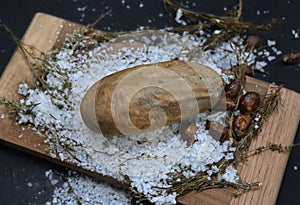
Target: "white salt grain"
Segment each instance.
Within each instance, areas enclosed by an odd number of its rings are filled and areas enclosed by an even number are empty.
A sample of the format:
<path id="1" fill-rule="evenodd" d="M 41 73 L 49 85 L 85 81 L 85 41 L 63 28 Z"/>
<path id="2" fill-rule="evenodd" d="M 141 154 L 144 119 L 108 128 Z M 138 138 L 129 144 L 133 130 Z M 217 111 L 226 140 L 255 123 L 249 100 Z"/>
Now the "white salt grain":
<path id="1" fill-rule="evenodd" d="M 228 182 L 235 183 L 241 178 L 237 175 L 237 170 L 232 166 L 231 165 L 227 167 L 224 174 L 221 175 L 220 173 L 218 177 L 219 181 L 224 180 Z"/>
<path id="2" fill-rule="evenodd" d="M 51 184 L 54 185 L 56 185 L 59 181 L 55 179 L 56 180 L 51 180 Z"/>
<path id="3" fill-rule="evenodd" d="M 296 39 L 300 38 L 299 37 L 299 31 L 297 31 L 293 29 L 292 32 L 293 37 Z"/>
<path id="4" fill-rule="evenodd" d="M 5 118 L 5 114 L 3 112 L 0 116 L 1 119 L 4 119 Z"/>
<path id="5" fill-rule="evenodd" d="M 274 56 L 269 56 L 267 57 L 268 61 L 272 61 L 276 59 L 276 57 Z"/>
<path id="6" fill-rule="evenodd" d="M 84 7 L 79 7 L 78 6 L 77 11 L 81 11 L 79 12 L 84 11 L 85 11 L 88 6 L 82 6 Z"/>
<path id="7" fill-rule="evenodd" d="M 183 12 L 181 8 L 179 8 L 176 13 L 175 21 L 180 24 L 183 25 L 187 25 L 187 23 L 183 20 L 181 19 L 183 15 Z"/>
<path id="8" fill-rule="evenodd" d="M 272 40 L 267 40 L 267 45 L 270 47 L 276 45 L 276 41 Z"/>
<path id="9" fill-rule="evenodd" d="M 216 35 L 220 34 L 222 31 L 220 30 L 215 30 L 214 33 Z"/>
<path id="10" fill-rule="evenodd" d="M 21 84 L 19 84 L 18 89 L 18 93 L 24 96 L 26 96 L 28 94 L 29 86 L 25 83 Z"/>

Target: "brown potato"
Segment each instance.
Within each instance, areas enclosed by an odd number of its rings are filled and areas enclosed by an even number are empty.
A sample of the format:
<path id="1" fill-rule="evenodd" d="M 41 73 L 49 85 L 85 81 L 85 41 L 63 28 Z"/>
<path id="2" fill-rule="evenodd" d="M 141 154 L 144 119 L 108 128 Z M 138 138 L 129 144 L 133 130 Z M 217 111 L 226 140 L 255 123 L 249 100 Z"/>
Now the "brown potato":
<path id="1" fill-rule="evenodd" d="M 120 71 L 103 78 L 90 88 L 84 97 L 81 104 L 81 113 L 84 121 L 89 128 L 97 132 L 101 132 L 107 135 L 129 135 L 138 134 L 180 121 L 212 108 L 219 100 L 223 91 L 223 82 L 221 77 L 213 70 L 206 66 L 197 63 L 174 60 L 172 61 L 137 66 Z"/>

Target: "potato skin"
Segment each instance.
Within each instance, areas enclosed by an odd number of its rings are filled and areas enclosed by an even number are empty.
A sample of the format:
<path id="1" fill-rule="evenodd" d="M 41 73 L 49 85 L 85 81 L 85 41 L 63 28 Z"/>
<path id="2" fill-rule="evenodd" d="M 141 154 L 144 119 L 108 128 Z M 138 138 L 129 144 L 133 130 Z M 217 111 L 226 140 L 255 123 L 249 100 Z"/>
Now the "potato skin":
<path id="1" fill-rule="evenodd" d="M 223 91 L 223 82 L 221 77 L 213 70 L 206 66 L 197 63 L 175 60 L 173 61 L 163 62 L 152 64 L 135 66 L 112 74 L 100 80 L 93 87 L 92 91 L 88 91 L 82 102 L 81 111 L 84 120 L 88 127 L 95 131 L 99 132 L 99 128 L 104 135 L 131 135 L 138 134 L 180 121 L 212 108 L 219 100 Z M 96 99 L 91 102 L 90 98 Z M 86 109 L 93 109 L 91 111 Z M 95 126 L 97 123 L 99 127 Z"/>

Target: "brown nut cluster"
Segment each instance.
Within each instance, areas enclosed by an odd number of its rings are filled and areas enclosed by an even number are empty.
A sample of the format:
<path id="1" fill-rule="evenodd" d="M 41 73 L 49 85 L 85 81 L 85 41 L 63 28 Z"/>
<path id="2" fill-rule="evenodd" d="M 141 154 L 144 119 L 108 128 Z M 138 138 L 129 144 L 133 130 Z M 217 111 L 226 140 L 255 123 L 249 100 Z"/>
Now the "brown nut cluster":
<path id="1" fill-rule="evenodd" d="M 235 139 L 238 141 L 242 139 L 245 135 L 250 125 L 251 121 L 251 113 L 255 112 L 258 107 L 259 107 L 260 103 L 260 96 L 258 93 L 254 92 L 247 92 L 247 93 L 240 97 L 239 103 L 238 107 L 241 113 L 242 114 L 240 114 L 234 118 L 232 126 L 233 126 L 233 130 L 235 135 Z"/>
<path id="2" fill-rule="evenodd" d="M 231 137 L 238 141 L 245 137 L 246 133 L 249 128 L 252 119 L 251 115 L 257 110 L 260 104 L 261 100 L 260 94 L 255 92 L 248 92 L 243 95 L 239 98 L 242 87 L 238 80 L 233 80 L 225 86 L 225 96 L 221 98 L 219 102 L 215 108 L 218 109 L 224 109 L 226 106 L 226 110 L 236 111 L 239 110 L 240 114 L 234 117 L 232 121 L 232 136 L 230 136 L 229 131 L 226 127 L 217 122 L 211 121 L 207 121 L 206 128 L 209 132 L 210 135 L 219 140 L 223 142 L 227 140 Z M 253 73 L 251 67 L 245 64 L 241 64 L 243 65 L 238 65 L 233 67 L 233 69 L 244 69 L 246 75 L 252 75 Z"/>
<path id="3" fill-rule="evenodd" d="M 242 139 L 245 135 L 245 134 L 249 127 L 251 122 L 251 116 L 250 118 L 251 113 L 255 112 L 259 106 L 260 104 L 260 96 L 258 93 L 254 92 L 248 92 L 240 97 L 239 100 L 238 106 L 236 106 L 235 102 L 237 97 L 239 94 L 241 87 L 238 81 L 233 79 L 230 83 L 225 86 L 225 91 L 226 97 L 221 99 L 222 103 L 226 105 L 227 110 L 233 110 L 237 108 L 239 109 L 241 114 L 240 114 L 233 119 L 232 127 L 234 134 L 234 138 L 238 141 Z"/>

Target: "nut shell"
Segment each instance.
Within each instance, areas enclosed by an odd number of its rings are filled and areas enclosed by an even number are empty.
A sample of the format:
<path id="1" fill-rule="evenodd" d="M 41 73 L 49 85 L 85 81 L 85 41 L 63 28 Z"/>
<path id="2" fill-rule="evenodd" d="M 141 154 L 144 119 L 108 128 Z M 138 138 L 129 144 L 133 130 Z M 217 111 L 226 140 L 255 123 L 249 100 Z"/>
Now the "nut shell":
<path id="1" fill-rule="evenodd" d="M 242 113 L 248 115 L 255 111 L 258 107 L 260 103 L 260 95 L 258 93 L 254 92 L 249 92 L 241 96 L 241 97 L 239 101 L 239 108 Z"/>
<path id="2" fill-rule="evenodd" d="M 225 92 L 227 97 L 231 98 L 235 98 L 238 94 L 239 90 L 240 92 L 241 87 L 240 83 L 236 80 L 232 80 L 230 83 L 225 86 Z"/>
<path id="3" fill-rule="evenodd" d="M 251 119 L 249 115 L 239 115 L 235 117 L 233 121 L 233 130 L 236 136 L 236 140 L 241 140 L 245 135 L 245 134 L 249 127 L 251 122 Z"/>

